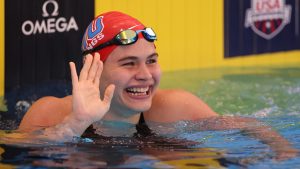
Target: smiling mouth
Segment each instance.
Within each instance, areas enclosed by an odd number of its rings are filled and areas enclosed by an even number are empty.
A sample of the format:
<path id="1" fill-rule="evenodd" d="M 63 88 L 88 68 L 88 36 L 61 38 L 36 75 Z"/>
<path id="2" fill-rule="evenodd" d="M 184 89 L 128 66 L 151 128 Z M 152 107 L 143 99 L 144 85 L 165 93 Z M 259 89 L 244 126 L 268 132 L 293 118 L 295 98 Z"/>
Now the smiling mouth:
<path id="1" fill-rule="evenodd" d="M 134 87 L 126 88 L 126 92 L 130 94 L 130 95 L 137 96 L 144 96 L 149 95 L 150 91 L 150 87 L 149 86 L 147 87 Z"/>

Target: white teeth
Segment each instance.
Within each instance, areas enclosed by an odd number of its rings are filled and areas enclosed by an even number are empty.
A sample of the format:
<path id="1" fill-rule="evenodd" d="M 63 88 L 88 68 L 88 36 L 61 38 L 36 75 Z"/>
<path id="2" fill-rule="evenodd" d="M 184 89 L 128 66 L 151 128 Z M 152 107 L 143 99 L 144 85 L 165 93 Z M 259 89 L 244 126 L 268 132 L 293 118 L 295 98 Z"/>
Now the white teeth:
<path id="1" fill-rule="evenodd" d="M 146 88 L 127 88 L 126 90 L 131 92 L 138 93 L 143 93 L 148 91 L 149 89 L 149 87 L 144 87 Z"/>

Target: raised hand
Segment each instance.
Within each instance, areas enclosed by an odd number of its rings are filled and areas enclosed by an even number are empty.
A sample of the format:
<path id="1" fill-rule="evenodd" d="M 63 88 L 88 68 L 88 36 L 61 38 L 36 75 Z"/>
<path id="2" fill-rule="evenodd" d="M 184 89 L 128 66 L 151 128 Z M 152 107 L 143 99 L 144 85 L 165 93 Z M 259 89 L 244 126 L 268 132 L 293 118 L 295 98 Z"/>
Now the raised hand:
<path id="1" fill-rule="evenodd" d="M 99 87 L 100 83 L 100 78 L 103 68 L 103 63 L 100 59 L 100 55 L 97 53 L 95 53 L 94 57 L 90 54 L 87 55 L 82 69 L 78 78 L 75 65 L 73 62 L 70 62 L 71 75 L 72 79 L 73 90 L 72 107 L 72 115 L 76 120 L 81 121 L 86 121 L 89 125 L 96 121 L 101 120 L 105 113 L 109 110 L 115 87 L 113 84 L 110 85 L 106 88 L 103 100 L 101 100 Z"/>

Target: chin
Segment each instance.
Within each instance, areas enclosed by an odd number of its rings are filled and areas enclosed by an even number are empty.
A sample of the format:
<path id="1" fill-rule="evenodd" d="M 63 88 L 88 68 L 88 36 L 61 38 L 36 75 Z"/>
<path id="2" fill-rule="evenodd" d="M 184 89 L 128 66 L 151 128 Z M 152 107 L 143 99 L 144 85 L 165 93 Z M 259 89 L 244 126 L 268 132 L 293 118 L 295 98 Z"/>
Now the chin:
<path id="1" fill-rule="evenodd" d="M 133 105 L 128 106 L 128 108 L 135 111 L 136 112 L 140 112 L 138 113 L 143 112 L 144 112 L 150 109 L 151 105 L 151 101 L 150 103 L 136 103 Z"/>

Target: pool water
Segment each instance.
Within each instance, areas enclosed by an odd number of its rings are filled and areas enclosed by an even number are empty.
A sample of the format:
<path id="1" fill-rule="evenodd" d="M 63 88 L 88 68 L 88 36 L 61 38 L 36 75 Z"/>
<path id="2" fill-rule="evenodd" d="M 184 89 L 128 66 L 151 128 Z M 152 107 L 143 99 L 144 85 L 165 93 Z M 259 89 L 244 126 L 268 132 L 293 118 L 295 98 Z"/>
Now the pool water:
<path id="1" fill-rule="evenodd" d="M 276 155 L 269 146 L 254 138 L 249 136 L 238 130 L 210 131 L 200 131 L 196 129 L 203 124 L 203 121 L 181 121 L 173 124 L 154 124 L 165 132 L 160 136 L 138 137 L 88 138 L 75 140 L 69 143 L 35 142 L 13 144 L 3 138 L 8 131 L 0 130 L 0 168 L 234 168 L 300 168 L 300 153 L 289 159 L 276 159 Z M 250 117 L 254 117 L 270 126 L 291 143 L 295 149 L 300 149 L 300 67 L 296 65 L 287 67 L 230 68 L 206 69 L 181 71 L 163 74 L 161 88 L 183 88 L 199 96 L 221 115 L 236 115 Z"/>

